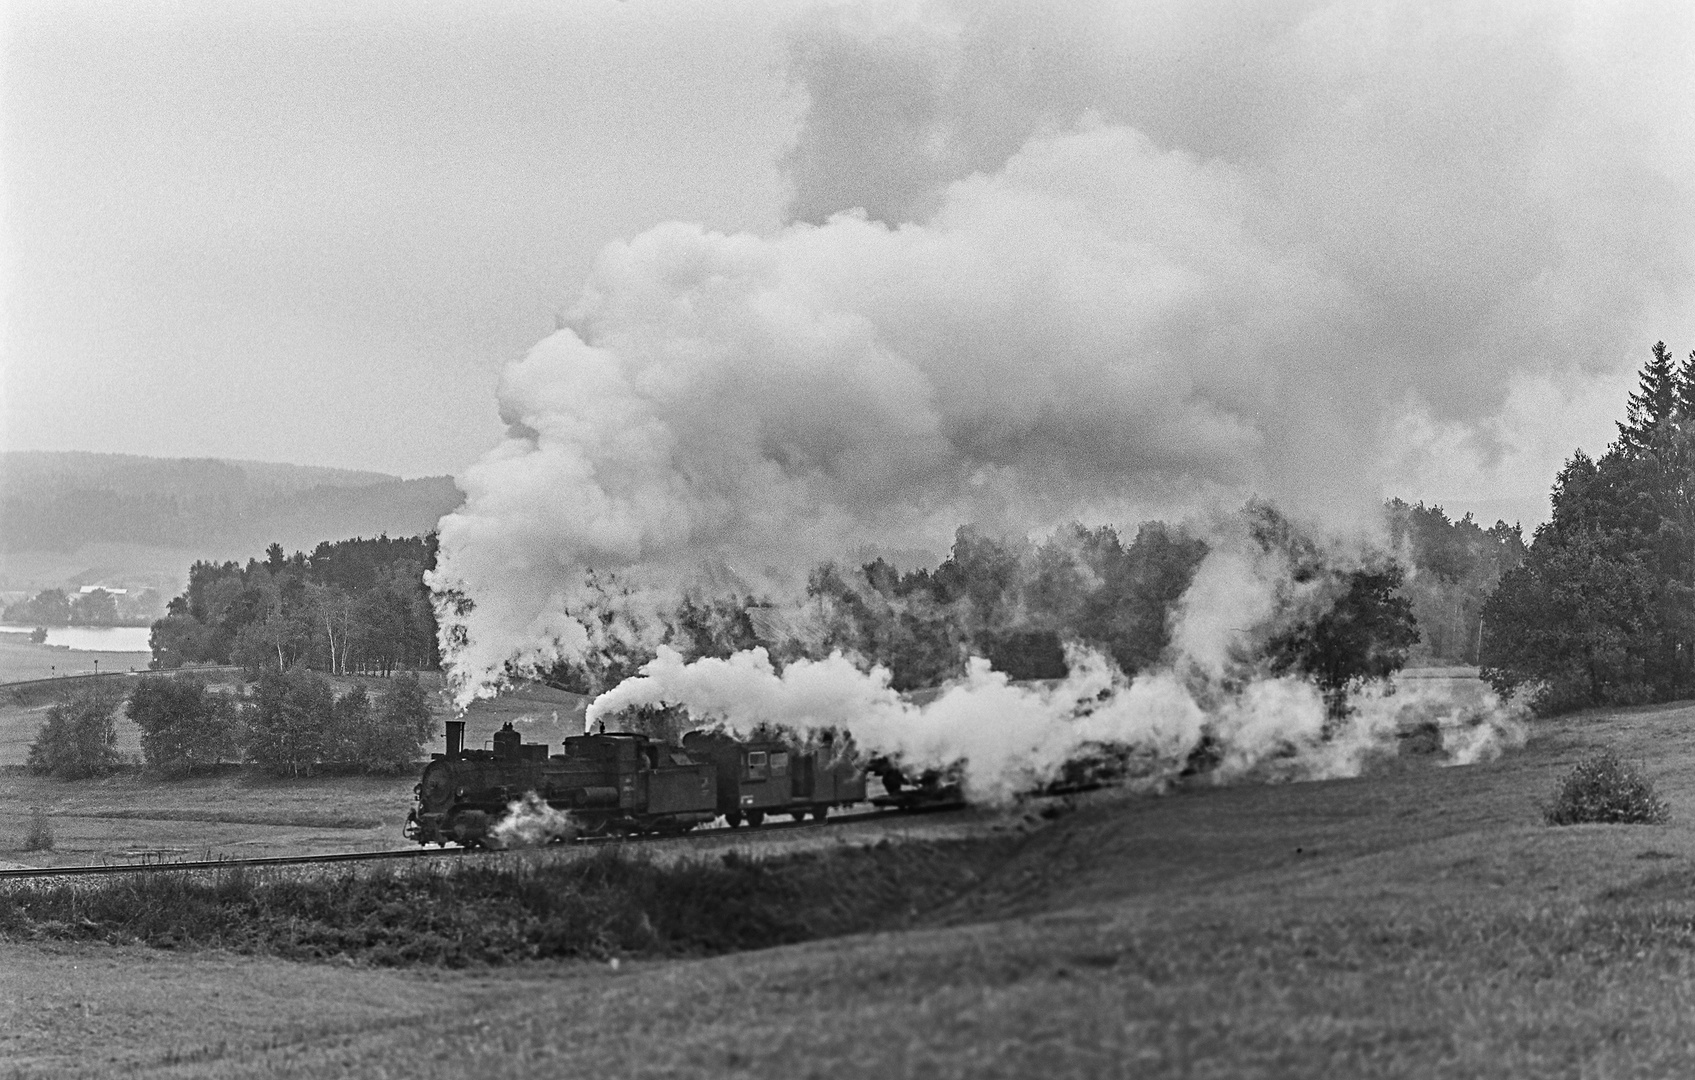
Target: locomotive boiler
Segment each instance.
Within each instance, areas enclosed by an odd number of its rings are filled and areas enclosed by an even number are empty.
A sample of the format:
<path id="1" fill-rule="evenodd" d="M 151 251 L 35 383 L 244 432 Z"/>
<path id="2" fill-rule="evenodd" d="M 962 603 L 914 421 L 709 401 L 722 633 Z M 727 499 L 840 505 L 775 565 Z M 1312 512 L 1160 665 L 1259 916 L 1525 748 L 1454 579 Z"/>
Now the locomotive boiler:
<path id="1" fill-rule="evenodd" d="M 569 811 L 586 833 L 656 833 L 685 831 L 718 817 L 717 769 L 712 763 L 696 761 L 686 753 L 640 735 L 620 733 L 567 737 L 560 754 L 551 754 L 548 743 L 526 743 L 509 722 L 494 735 L 491 751 L 463 747 L 464 721 L 447 722 L 447 753 L 434 755 L 415 790 L 416 804 L 407 821 L 406 836 L 421 843 L 482 845 L 513 802 L 532 792 L 554 809 Z"/>

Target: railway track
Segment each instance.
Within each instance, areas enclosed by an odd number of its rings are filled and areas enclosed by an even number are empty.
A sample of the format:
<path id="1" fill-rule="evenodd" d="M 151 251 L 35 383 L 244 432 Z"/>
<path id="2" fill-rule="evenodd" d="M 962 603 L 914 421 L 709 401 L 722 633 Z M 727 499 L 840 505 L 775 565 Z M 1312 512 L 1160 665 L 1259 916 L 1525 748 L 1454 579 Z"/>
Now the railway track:
<path id="1" fill-rule="evenodd" d="M 292 866 L 428 858 L 451 858 L 501 852 L 455 846 L 435 848 L 419 847 L 372 852 L 202 860 L 11 869 L 0 870 L 0 881 L 60 877 L 214 870 L 253 867 Z M 959 810 L 963 806 L 942 806 L 917 809 L 881 809 L 833 816 L 823 821 L 773 822 L 754 828 L 717 827 L 677 834 L 615 835 L 583 837 L 574 842 L 579 845 L 624 844 L 669 841 L 696 841 L 733 836 L 755 838 L 768 834 L 798 830 L 815 830 L 861 822 Z"/>
<path id="2" fill-rule="evenodd" d="M 0 880 L 116 874 L 206 870 L 266 866 L 286 866 L 404 859 L 426 857 L 452 857 L 468 853 L 472 849 L 454 848 L 424 849 L 412 848 L 373 852 L 339 853 L 335 854 L 200 860 L 191 860 L 14 869 L 0 870 Z"/>

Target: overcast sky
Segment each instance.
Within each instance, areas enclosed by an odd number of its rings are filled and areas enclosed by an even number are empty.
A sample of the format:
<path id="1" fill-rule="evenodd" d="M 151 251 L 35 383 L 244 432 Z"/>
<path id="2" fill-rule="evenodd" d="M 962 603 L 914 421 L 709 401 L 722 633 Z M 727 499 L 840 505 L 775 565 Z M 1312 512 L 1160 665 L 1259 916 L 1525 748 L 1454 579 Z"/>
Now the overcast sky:
<path id="1" fill-rule="evenodd" d="M 498 439 L 497 373 L 553 329 L 602 244 L 676 217 L 727 230 L 776 228 L 787 196 L 776 162 L 793 137 L 798 105 L 786 86 L 776 17 L 763 6 L 578 0 L 562 3 L 8 3 L 5 55 L 6 447 L 231 457 L 377 469 L 405 475 L 457 472 Z"/>
<path id="2" fill-rule="evenodd" d="M 710 236 L 740 233 L 785 282 L 849 294 L 902 274 L 901 298 L 795 303 L 819 326 L 849 315 L 907 362 L 892 379 L 936 407 L 899 430 L 943 430 L 946 460 L 1014 472 L 1038 488 L 1052 470 L 1110 468 L 1146 506 L 1162 506 L 1195 483 L 1312 500 L 1314 487 L 1367 487 L 1530 523 L 1540 519 L 1553 471 L 1576 444 L 1602 450 L 1634 371 L 1655 339 L 1695 349 L 1691 37 L 1687 4 L 1240 3 L 831 5 L 575 0 L 563 3 L 8 3 L 4 47 L 4 447 L 263 459 L 417 474 L 463 473 L 529 413 L 520 362 L 564 314 L 590 346 L 696 334 L 624 304 L 725 256 Z M 947 392 L 1043 364 L 1056 348 L 1067 371 L 1047 405 L 1084 423 L 1017 419 L 988 397 Z M 782 407 L 748 420 L 777 430 L 829 402 L 803 381 Z M 654 227 L 675 220 L 707 239 L 695 248 Z M 629 345 L 619 356 L 632 372 L 660 353 Z M 689 417 L 653 406 L 668 431 L 688 433 Z M 987 266 L 976 295 L 954 286 Z M 941 262 L 913 262 L 931 240 Z"/>

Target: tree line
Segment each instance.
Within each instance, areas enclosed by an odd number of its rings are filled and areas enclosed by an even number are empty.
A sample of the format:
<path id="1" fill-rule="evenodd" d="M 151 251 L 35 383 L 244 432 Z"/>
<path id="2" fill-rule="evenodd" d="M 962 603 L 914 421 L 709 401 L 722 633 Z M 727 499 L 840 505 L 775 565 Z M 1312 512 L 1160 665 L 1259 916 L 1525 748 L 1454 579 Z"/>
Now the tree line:
<path id="1" fill-rule="evenodd" d="M 1410 505 L 1399 499 L 1389 499 L 1384 507 L 1391 548 L 1412 571 L 1401 588 L 1411 603 L 1423 639 L 1413 653 L 1419 660 L 1472 665 L 1478 664 L 1484 607 L 1504 575 L 1521 564 L 1528 553 L 1520 526 L 1498 521 L 1486 530 L 1469 514 L 1452 521 L 1440 506 Z"/>
<path id="2" fill-rule="evenodd" d="M 120 706 L 140 729 L 144 764 L 157 774 L 182 775 L 226 763 L 248 763 L 271 775 L 298 776 L 320 771 L 401 771 L 413 768 L 434 727 L 428 696 L 416 672 L 439 667 L 434 610 L 422 576 L 434 565 L 437 549 L 435 534 L 404 538 L 377 537 L 320 543 L 310 555 L 271 544 L 264 562 L 195 562 L 186 588 L 151 627 L 152 666 L 163 673 L 194 663 L 240 664 L 249 683 L 236 690 L 218 690 L 193 671 L 145 676 L 125 699 L 103 684 L 70 693 L 50 708 L 27 761 L 38 772 L 69 778 L 103 775 L 119 767 L 115 718 Z M 393 678 L 376 697 L 358 683 L 338 695 L 329 675 L 381 675 Z"/>
<path id="3" fill-rule="evenodd" d="M 1013 679 L 1059 679 L 1068 674 L 1067 645 L 1085 645 L 1107 654 L 1129 677 L 1169 660 L 1174 614 L 1210 547 L 1184 527 L 1155 521 L 1142 524 L 1130 540 L 1110 526 L 1067 525 L 1043 541 L 994 536 L 970 525 L 958 529 L 948 557 L 936 566 L 901 570 L 881 558 L 858 566 L 827 562 L 811 573 L 801 625 L 786 625 L 766 600 L 753 596 L 689 596 L 656 627 L 643 624 L 614 580 L 592 580 L 594 600 L 578 614 L 589 628 L 592 646 L 581 661 L 561 661 L 544 675 L 554 686 L 591 696 L 615 685 L 653 657 L 657 644 L 668 644 L 688 658 L 723 657 L 762 644 L 777 666 L 838 651 L 889 669 L 895 690 L 915 690 L 963 676 L 970 658 L 979 655 Z M 1262 550 L 1282 557 L 1307 600 L 1289 605 L 1258 634 L 1247 662 L 1309 678 L 1325 693 L 1334 714 L 1346 713 L 1349 692 L 1401 669 L 1419 636 L 1412 601 L 1401 593 L 1405 575 L 1400 563 L 1385 552 L 1356 566 L 1333 561 L 1310 536 L 1267 504 L 1254 502 L 1240 512 L 1249 534 Z"/>
<path id="4" fill-rule="evenodd" d="M 57 587 L 40 591 L 35 596 L 6 606 L 0 614 L 0 620 L 16 625 L 28 625 L 40 627 L 145 625 L 158 616 L 161 598 L 156 590 L 146 589 L 134 594 L 125 593 L 121 595 L 99 588 L 71 594 Z"/>
<path id="5" fill-rule="evenodd" d="M 120 767 L 115 720 L 119 707 L 140 728 L 143 760 L 150 772 L 177 778 L 228 763 L 249 763 L 268 775 L 296 777 L 322 771 L 384 773 L 411 771 L 434 728 L 429 696 L 415 672 L 400 673 L 375 698 L 360 684 L 338 695 L 331 680 L 319 673 L 298 668 L 263 672 L 251 688 L 220 691 L 192 672 L 142 677 L 127 697 L 101 684 L 68 695 L 50 707 L 26 760 L 30 770 L 70 780 L 107 775 Z"/>
<path id="6" fill-rule="evenodd" d="M 1552 518 L 1537 529 L 1523 563 L 1505 574 L 1483 608 L 1482 664 L 1485 677 L 1503 694 L 1525 689 L 1543 711 L 1673 700 L 1695 694 L 1695 352 L 1679 364 L 1661 342 L 1639 372 L 1638 388 L 1629 395 L 1617 438 L 1597 460 L 1577 449 L 1552 485 Z"/>
<path id="7" fill-rule="evenodd" d="M 168 603 L 166 616 L 153 624 L 150 642 L 155 668 L 172 669 L 190 663 L 237 664 L 255 675 L 302 666 L 336 674 L 391 674 L 398 669 L 433 669 L 439 666 L 436 618 L 423 574 L 435 565 L 438 539 L 432 534 L 404 538 L 376 537 L 320 543 L 310 555 L 298 551 L 286 556 L 280 544 L 270 544 L 264 561 L 195 562 L 190 571 L 187 589 Z"/>

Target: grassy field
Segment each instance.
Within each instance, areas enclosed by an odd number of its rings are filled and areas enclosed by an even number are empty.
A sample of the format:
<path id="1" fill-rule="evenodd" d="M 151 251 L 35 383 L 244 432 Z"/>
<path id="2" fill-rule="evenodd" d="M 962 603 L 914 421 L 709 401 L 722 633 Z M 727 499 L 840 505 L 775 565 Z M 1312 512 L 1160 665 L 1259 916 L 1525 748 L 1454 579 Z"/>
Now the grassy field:
<path id="1" fill-rule="evenodd" d="M 237 770 L 213 777 L 163 781 L 143 774 L 136 763 L 113 777 L 75 783 L 30 775 L 21 767 L 54 698 L 49 694 L 33 694 L 22 702 L 0 695 L 0 864 L 47 866 L 145 858 L 228 857 L 375 850 L 402 845 L 401 826 L 411 805 L 416 772 L 394 777 L 326 777 L 280 781 Z M 565 736 L 581 733 L 585 698 L 531 683 L 491 700 L 476 702 L 466 715 L 468 746 L 484 746 L 503 723 L 512 722 L 527 740 L 558 744 Z M 31 813 L 36 807 L 46 811 L 57 841 L 53 851 L 22 851 Z M 140 731 L 119 709 L 115 716 L 119 752 L 128 762 L 141 762 Z M 338 694 L 360 681 L 376 697 L 387 686 L 384 678 L 336 677 Z M 240 677 L 225 673 L 215 685 L 224 690 L 238 689 Z M 439 721 L 452 716 L 448 702 L 438 695 L 434 704 Z M 440 673 L 425 673 L 426 686 L 440 688 Z M 445 749 L 439 734 L 426 753 Z"/>
<path id="2" fill-rule="evenodd" d="M 473 748 L 490 746 L 493 733 L 503 724 L 511 721 L 528 742 L 547 742 L 557 747 L 565 737 L 582 733 L 587 698 L 534 683 L 521 683 L 493 698 L 475 702 L 462 717 L 467 723 L 466 745 Z M 13 694 L 0 690 L 0 766 L 21 765 L 53 699 L 51 691 L 33 686 L 21 701 Z M 130 760 L 140 762 L 140 731 L 117 711 L 118 750 Z M 441 692 L 444 680 L 439 672 L 422 672 L 419 677 L 433 693 L 433 708 L 439 722 L 454 716 L 450 703 Z M 389 681 L 380 677 L 338 676 L 331 678 L 338 695 L 361 683 L 374 698 L 381 695 Z M 232 691 L 242 686 L 238 675 L 220 673 L 210 677 L 218 689 Z M 444 750 L 444 726 L 438 725 L 433 743 L 425 748 L 426 753 Z M 131 654 L 81 654 L 101 657 L 102 672 L 118 662 L 112 658 Z M 126 676 L 125 685 L 134 685 Z"/>
<path id="3" fill-rule="evenodd" d="M 1637 710 L 1539 723 L 1528 747 L 1492 764 L 1442 770 L 1423 758 L 1398 759 L 1361 780 L 1270 787 L 1192 788 L 1161 799 L 1097 799 L 1006 846 L 970 887 L 905 911 L 876 931 L 707 958 L 542 961 L 469 971 L 284 960 L 261 954 L 40 940 L 0 941 L 0 1056 L 18 1075 L 539 1077 L 666 1076 L 1606 1077 L 1695 1075 L 1695 707 Z M 1545 827 L 1538 806 L 1578 757 L 1603 746 L 1643 763 L 1672 807 L 1669 825 Z"/>
<path id="4" fill-rule="evenodd" d="M 377 850 L 405 846 L 401 831 L 417 776 L 371 777 L 326 777 L 281 781 L 234 773 L 175 781 L 157 781 L 129 772 L 100 780 L 69 782 L 34 776 L 15 766 L 0 772 L 0 863 L 36 866 L 76 865 L 148 858 L 253 857 L 322 852 Z M 22 850 L 32 808 L 45 810 L 56 841 L 52 851 Z"/>

